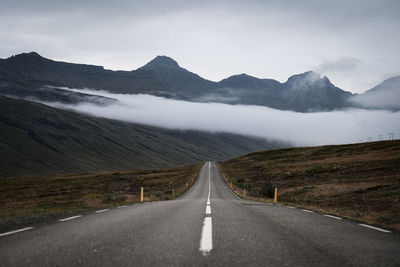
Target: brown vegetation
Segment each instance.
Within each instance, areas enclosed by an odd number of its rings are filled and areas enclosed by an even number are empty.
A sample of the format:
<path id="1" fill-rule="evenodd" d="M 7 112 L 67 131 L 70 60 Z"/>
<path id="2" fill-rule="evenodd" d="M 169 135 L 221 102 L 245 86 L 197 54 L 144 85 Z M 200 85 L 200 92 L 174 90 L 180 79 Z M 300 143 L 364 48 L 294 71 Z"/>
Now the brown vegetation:
<path id="1" fill-rule="evenodd" d="M 279 201 L 290 203 L 316 210 L 391 228 L 400 229 L 400 141 L 377 142 L 348 145 L 295 148 L 264 151 L 250 154 L 220 164 L 223 175 L 228 183 L 232 183 L 235 191 L 241 195 L 246 188 L 248 198 L 272 201 L 268 196 L 268 186 L 279 188 Z"/>
<path id="2" fill-rule="evenodd" d="M 95 208 L 101 208 L 130 203 L 135 203 L 140 201 L 140 186 L 144 187 L 144 201 L 164 200 L 168 200 L 172 198 L 172 188 L 176 198 L 186 191 L 194 182 L 202 163 L 194 165 L 164 169 L 132 171 L 108 172 L 80 175 L 68 175 L 44 177 L 6 178 L 0 179 L 0 217 L 20 216 L 36 214 L 46 214 L 66 211 L 70 212 Z"/>

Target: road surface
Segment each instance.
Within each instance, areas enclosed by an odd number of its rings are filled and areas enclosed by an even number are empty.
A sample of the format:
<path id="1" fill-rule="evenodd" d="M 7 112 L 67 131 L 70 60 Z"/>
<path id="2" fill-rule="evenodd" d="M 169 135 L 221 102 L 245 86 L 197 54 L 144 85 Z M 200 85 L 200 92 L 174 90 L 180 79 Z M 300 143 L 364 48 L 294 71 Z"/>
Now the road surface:
<path id="1" fill-rule="evenodd" d="M 0 266 L 190 266 L 344 266 L 348 265 L 367 266 L 400 266 L 400 236 L 395 233 L 381 231 L 363 226 L 356 222 L 295 208 L 244 201 L 233 194 L 223 181 L 214 162 L 207 162 L 201 169 L 197 182 L 178 200 L 147 203 L 102 210 L 30 228 L 23 229 L 19 232 L 3 233 L 0 237 Z"/>

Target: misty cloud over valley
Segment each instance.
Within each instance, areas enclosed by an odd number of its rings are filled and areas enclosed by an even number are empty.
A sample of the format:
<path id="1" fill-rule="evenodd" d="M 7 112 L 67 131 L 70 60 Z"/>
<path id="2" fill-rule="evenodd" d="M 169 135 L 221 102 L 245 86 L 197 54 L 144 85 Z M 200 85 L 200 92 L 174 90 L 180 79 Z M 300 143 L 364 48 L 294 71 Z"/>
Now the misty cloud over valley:
<path id="1" fill-rule="evenodd" d="M 106 118 L 161 127 L 170 129 L 195 130 L 210 132 L 225 132 L 289 142 L 297 146 L 350 143 L 365 141 L 370 137 L 377 141 L 379 134 L 387 138 L 388 133 L 393 132 L 398 137 L 398 127 L 400 123 L 400 112 L 380 110 L 351 109 L 327 112 L 302 113 L 291 111 L 278 110 L 266 107 L 246 105 L 234 105 L 219 103 L 200 103 L 177 100 L 143 94 L 115 94 L 104 91 L 92 90 L 68 89 L 75 92 L 96 95 L 119 100 L 109 105 L 100 105 L 93 103 L 68 104 L 53 102 L 46 102 L 46 104 L 60 108 L 70 109 L 83 113 Z"/>

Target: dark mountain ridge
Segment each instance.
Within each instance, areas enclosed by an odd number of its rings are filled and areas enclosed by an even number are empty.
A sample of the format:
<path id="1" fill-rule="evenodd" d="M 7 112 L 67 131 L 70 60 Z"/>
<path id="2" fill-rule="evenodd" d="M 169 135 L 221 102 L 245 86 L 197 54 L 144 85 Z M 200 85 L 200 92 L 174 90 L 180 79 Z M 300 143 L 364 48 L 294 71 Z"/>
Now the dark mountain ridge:
<path id="1" fill-rule="evenodd" d="M 37 90 L 43 86 L 54 87 L 87 88 L 98 90 L 105 90 L 115 93 L 137 94 L 141 93 L 191 101 L 219 102 L 235 104 L 260 105 L 278 109 L 306 112 L 313 111 L 325 111 L 355 106 L 348 98 L 354 95 L 333 85 L 327 77 L 322 78 L 316 73 L 311 71 L 289 77 L 287 81 L 282 83 L 272 79 L 260 79 L 246 74 L 234 75 L 218 82 L 207 80 L 194 73 L 180 67 L 176 61 L 166 56 L 158 56 L 142 67 L 132 71 L 117 71 L 107 70 L 100 66 L 60 62 L 47 59 L 34 52 L 16 55 L 6 59 L 0 59 L 0 93 L 4 94 L 14 90 L 14 95 L 19 96 L 21 88 L 35 96 Z M 15 86 L 16 82 L 23 82 L 24 86 Z"/>

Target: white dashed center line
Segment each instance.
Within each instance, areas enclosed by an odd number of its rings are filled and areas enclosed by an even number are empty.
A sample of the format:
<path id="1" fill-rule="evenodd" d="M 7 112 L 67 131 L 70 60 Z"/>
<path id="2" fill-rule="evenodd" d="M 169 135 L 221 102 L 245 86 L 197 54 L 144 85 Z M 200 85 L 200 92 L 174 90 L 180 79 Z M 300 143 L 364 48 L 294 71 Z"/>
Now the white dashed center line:
<path id="1" fill-rule="evenodd" d="M 211 212 L 210 191 L 211 187 L 210 182 L 211 172 L 210 170 L 211 166 L 211 162 L 208 162 L 208 189 L 209 189 L 207 198 L 206 211 L 206 217 L 204 218 L 203 225 L 201 233 L 200 246 L 199 251 L 205 256 L 209 255 L 212 249 L 212 223 Z"/>
<path id="2" fill-rule="evenodd" d="M 211 213 L 211 209 L 210 205 L 207 205 L 206 208 L 206 215 L 210 215 Z"/>
<path id="3" fill-rule="evenodd" d="M 9 235 L 25 231 L 33 229 L 35 227 L 28 227 L 24 228 L 8 232 L 2 233 L 1 232 L 0 237 Z"/>
<path id="4" fill-rule="evenodd" d="M 60 219 L 59 221 L 62 222 L 74 219 L 82 217 L 82 215 L 76 215 L 78 216 L 67 217 L 69 218 Z"/>

